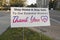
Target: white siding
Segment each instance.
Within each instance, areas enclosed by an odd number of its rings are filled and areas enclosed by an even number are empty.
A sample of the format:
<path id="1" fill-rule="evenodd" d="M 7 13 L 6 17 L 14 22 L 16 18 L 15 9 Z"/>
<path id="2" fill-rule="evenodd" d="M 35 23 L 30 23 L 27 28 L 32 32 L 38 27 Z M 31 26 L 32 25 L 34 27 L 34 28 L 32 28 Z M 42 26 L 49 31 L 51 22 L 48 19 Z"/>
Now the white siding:
<path id="1" fill-rule="evenodd" d="M 37 6 L 40 7 L 48 7 L 49 3 L 49 0 L 37 0 Z"/>
<path id="2" fill-rule="evenodd" d="M 57 7 L 58 8 L 60 8 L 60 0 L 58 0 Z"/>

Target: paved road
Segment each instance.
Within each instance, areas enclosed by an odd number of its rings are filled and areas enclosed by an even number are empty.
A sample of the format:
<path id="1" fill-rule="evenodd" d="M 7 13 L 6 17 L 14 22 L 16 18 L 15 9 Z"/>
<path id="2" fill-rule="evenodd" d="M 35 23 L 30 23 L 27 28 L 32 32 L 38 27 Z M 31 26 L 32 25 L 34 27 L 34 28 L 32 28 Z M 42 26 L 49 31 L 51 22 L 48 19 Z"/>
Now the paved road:
<path id="1" fill-rule="evenodd" d="M 60 11 L 54 11 L 56 10 L 52 11 L 51 9 L 50 13 L 50 17 L 58 21 L 60 21 Z"/>
<path id="2" fill-rule="evenodd" d="M 0 36 L 6 29 L 7 31 L 8 26 L 9 28 L 10 22 L 10 14 L 9 16 L 10 12 L 4 11 L 0 11 Z"/>
<path id="3" fill-rule="evenodd" d="M 56 11 L 50 10 L 50 16 L 51 22 L 51 26 L 43 27 L 36 27 L 35 30 L 37 30 L 39 33 L 41 31 L 43 33 L 48 36 L 49 36 L 55 40 L 60 40 L 60 11 Z"/>

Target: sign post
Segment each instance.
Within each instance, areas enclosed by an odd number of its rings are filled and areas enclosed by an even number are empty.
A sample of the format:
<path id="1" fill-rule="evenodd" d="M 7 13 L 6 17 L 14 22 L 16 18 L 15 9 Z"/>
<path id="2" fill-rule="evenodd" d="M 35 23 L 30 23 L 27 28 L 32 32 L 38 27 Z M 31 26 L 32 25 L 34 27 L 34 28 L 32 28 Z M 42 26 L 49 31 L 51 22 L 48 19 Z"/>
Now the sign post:
<path id="1" fill-rule="evenodd" d="M 20 7 L 11 7 L 11 25 L 12 29 L 14 27 L 31 27 L 44 26 L 50 26 L 50 21 L 49 12 L 48 8 L 32 8 Z"/>

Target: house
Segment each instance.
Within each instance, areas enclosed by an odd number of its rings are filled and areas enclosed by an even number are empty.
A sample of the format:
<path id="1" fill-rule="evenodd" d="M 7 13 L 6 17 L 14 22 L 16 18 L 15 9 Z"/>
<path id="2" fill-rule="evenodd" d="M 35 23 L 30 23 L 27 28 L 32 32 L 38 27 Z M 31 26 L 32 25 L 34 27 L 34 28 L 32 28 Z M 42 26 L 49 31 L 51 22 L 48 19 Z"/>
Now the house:
<path id="1" fill-rule="evenodd" d="M 44 8 L 49 7 L 49 1 L 51 0 L 37 0 L 37 6 L 39 7 L 43 7 Z M 56 1 L 57 3 L 56 7 L 57 6 L 56 8 L 60 8 L 60 0 L 53 0 L 51 1 Z"/>
<path id="2" fill-rule="evenodd" d="M 57 8 L 60 8 L 60 0 L 57 0 L 58 4 L 57 2 Z"/>

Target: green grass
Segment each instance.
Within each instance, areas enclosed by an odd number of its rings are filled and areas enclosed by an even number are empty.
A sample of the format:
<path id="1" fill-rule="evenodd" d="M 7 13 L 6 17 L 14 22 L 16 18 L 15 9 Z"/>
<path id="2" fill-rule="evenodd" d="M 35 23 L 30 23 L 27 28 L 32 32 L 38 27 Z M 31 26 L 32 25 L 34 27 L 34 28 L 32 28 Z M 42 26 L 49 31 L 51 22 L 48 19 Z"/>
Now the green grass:
<path id="1" fill-rule="evenodd" d="M 56 10 L 60 11 L 60 8 L 56 8 Z"/>
<path id="2" fill-rule="evenodd" d="M 9 28 L 8 28 L 6 32 L 5 32 L 1 35 L 0 36 L 0 40 L 23 40 L 23 33 L 24 33 L 24 34 L 24 40 L 50 40 L 52 39 L 46 36 L 41 33 L 37 33 L 33 31 L 26 28 L 24 28 L 24 32 L 23 31 L 23 28 L 11 28 L 13 29 Z"/>

